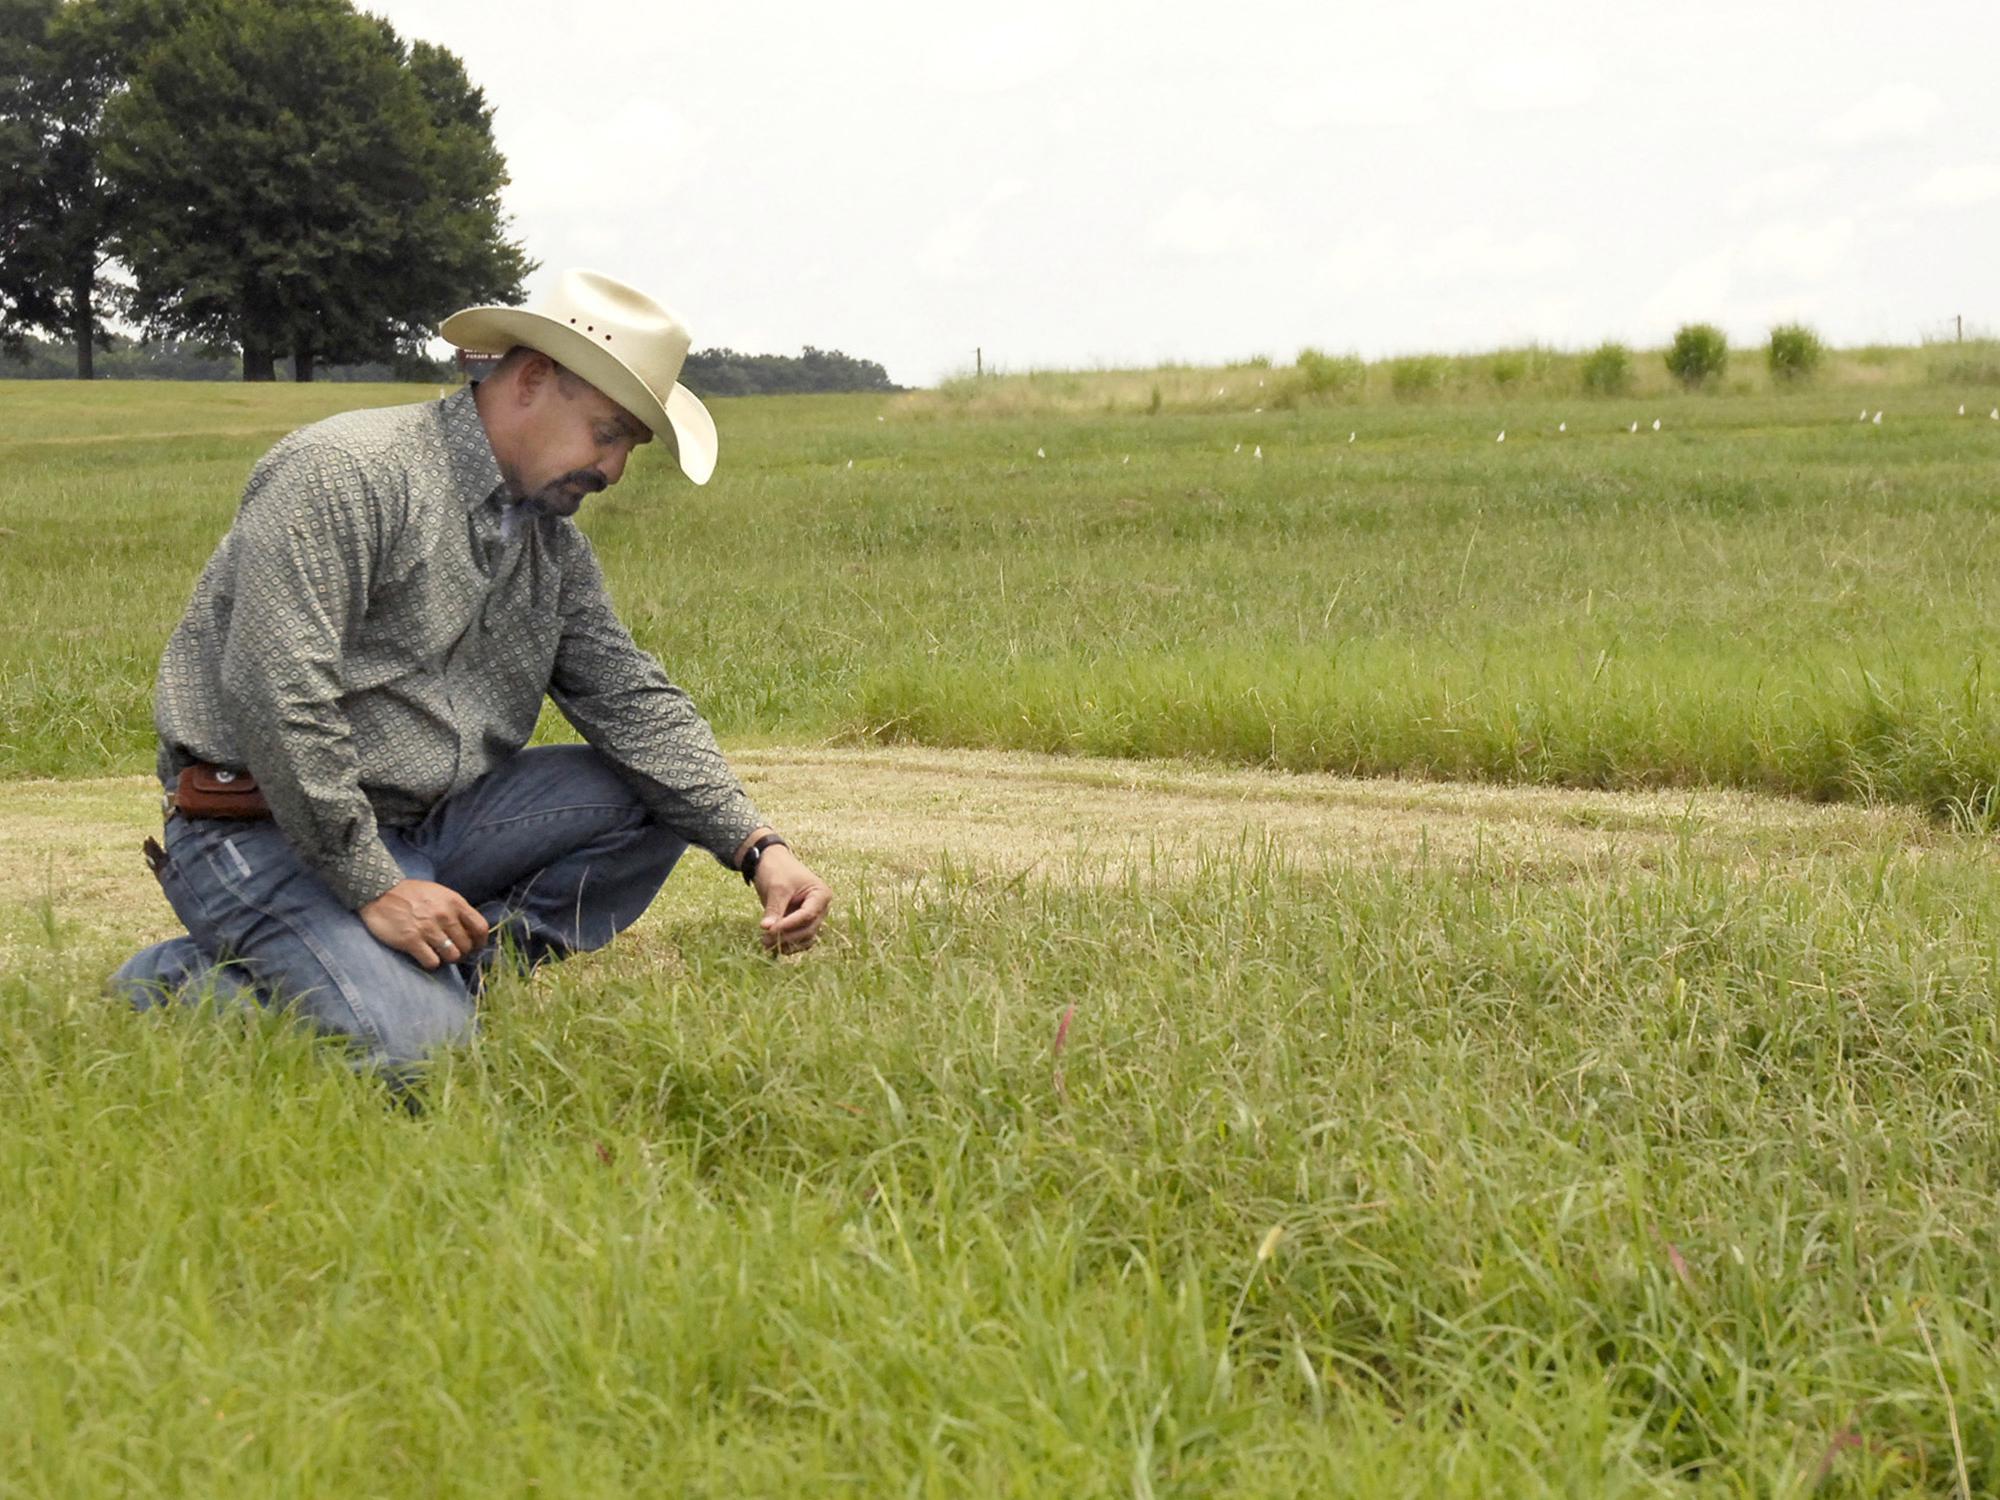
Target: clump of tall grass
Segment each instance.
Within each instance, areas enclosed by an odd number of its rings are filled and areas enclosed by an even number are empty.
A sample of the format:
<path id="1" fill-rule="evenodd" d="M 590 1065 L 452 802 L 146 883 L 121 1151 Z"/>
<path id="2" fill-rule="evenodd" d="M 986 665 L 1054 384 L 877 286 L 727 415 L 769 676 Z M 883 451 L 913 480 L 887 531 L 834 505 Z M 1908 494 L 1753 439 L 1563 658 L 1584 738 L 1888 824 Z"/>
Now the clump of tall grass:
<path id="1" fill-rule="evenodd" d="M 1582 387 L 1588 393 L 1604 396 L 1618 396 L 1626 394 L 1632 386 L 1632 363 L 1630 351 L 1623 343 L 1607 340 L 1580 361 L 1579 372 Z"/>
<path id="2" fill-rule="evenodd" d="M 1771 330 L 1767 354 L 1767 364 L 1774 382 L 1787 385 L 1802 385 L 1814 378 L 1825 360 L 1826 348 L 1815 331 L 1803 324 L 1791 323 L 1777 326 Z"/>
<path id="3" fill-rule="evenodd" d="M 1698 389 L 1719 378 L 1727 367 L 1728 353 L 1726 337 L 1720 329 L 1709 323 L 1685 324 L 1676 331 L 1672 344 L 1664 356 L 1665 365 L 1671 375 L 1687 390 Z"/>
<path id="4" fill-rule="evenodd" d="M 1926 372 L 1934 383 L 1962 386 L 2000 386 L 2000 339 L 1976 338 L 1959 342 L 1941 343 L 1928 346 L 1925 355 Z"/>
<path id="5" fill-rule="evenodd" d="M 1304 391 L 1314 395 L 1352 396 L 1361 392 L 1367 380 L 1367 366 L 1357 355 L 1329 355 L 1311 347 L 1300 349 L 1295 362 Z"/>
<path id="6" fill-rule="evenodd" d="M 1444 391 L 1453 372 L 1453 362 L 1445 356 L 1430 354 L 1401 356 L 1388 361 L 1389 386 L 1394 396 L 1399 400 L 1420 399 L 1436 396 Z"/>
<path id="7" fill-rule="evenodd" d="M 1530 389 L 1546 388 L 1553 383 L 1562 363 L 1560 357 L 1544 346 L 1532 344 L 1495 351 L 1484 359 L 1485 375 L 1492 386 L 1503 395 L 1517 394 Z"/>

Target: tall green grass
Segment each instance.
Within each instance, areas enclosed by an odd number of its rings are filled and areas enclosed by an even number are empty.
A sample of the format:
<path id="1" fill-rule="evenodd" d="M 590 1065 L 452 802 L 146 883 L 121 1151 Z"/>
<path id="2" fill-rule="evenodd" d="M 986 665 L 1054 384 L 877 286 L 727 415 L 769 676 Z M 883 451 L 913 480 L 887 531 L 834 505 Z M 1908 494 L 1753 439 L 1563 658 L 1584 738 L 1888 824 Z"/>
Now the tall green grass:
<path id="1" fill-rule="evenodd" d="M 861 695 L 868 732 L 878 740 L 997 747 L 1104 756 L 1217 758 L 1293 771 L 1489 780 L 1611 789 L 1726 784 L 1831 801 L 1908 802 L 1938 816 L 1987 826 L 2000 782 L 2000 706 L 1975 657 L 1954 694 L 1946 662 L 1944 691 L 1917 673 L 1887 685 L 1846 659 L 1794 663 L 1787 686 L 1773 696 L 1761 668 L 1706 661 L 1697 647 L 1604 655 L 1585 672 L 1551 664 L 1533 647 L 1435 655 L 1363 643 L 1328 651 L 1285 644 L 1260 654 L 1207 652 L 1106 660 L 1087 676 L 1059 658 L 996 666 L 910 661 L 871 673 Z"/>
<path id="2" fill-rule="evenodd" d="M 25 1495 L 361 1493 L 1148 1495 L 1950 1494 L 1962 1459 L 1975 1494 L 2000 1477 L 1993 1198 L 2000 1190 L 2000 1078 L 1988 861 L 1951 847 L 1914 867 L 1887 848 L 1754 872 L 1683 856 L 1584 883 L 1516 880 L 1501 866 L 1377 868 L 1256 847 L 1218 854 L 1183 881 L 1090 885 L 950 876 L 909 896 L 853 891 L 834 946 L 803 966 L 757 961 L 739 924 L 698 914 L 488 1000 L 481 1044 L 442 1066 L 415 1121 L 271 1022 L 118 1015 L 90 995 L 109 954 L 50 945 L 0 982 L 0 1491 Z"/>

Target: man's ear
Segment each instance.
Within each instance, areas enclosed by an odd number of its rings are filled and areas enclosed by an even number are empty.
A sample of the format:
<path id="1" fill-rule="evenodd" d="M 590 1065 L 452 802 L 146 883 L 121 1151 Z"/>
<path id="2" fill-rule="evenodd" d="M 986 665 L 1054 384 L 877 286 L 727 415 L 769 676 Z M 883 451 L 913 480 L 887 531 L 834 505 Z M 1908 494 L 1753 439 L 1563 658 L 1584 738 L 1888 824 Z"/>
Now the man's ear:
<path id="1" fill-rule="evenodd" d="M 555 366 L 551 358 L 537 351 L 526 356 L 515 369 L 515 389 L 517 402 L 522 406 L 532 405 L 554 378 Z"/>

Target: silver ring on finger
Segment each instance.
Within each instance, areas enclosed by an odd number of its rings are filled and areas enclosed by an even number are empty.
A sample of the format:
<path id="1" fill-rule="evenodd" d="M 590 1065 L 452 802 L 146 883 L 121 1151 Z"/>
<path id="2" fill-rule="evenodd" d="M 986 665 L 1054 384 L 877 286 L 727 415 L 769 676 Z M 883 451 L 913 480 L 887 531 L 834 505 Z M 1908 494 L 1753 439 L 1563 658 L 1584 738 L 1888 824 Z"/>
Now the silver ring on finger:
<path id="1" fill-rule="evenodd" d="M 440 942 L 439 949 L 442 957 L 448 960 L 456 958 L 458 950 L 455 944 L 447 939 Z"/>

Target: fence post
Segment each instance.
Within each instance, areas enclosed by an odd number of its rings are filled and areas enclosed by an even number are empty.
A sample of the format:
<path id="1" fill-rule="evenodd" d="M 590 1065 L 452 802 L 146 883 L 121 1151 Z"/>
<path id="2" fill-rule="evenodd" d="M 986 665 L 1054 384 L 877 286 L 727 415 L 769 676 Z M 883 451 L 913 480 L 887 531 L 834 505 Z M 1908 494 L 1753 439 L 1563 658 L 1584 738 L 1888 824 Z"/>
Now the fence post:
<path id="1" fill-rule="evenodd" d="M 983 377 L 983 350 L 976 346 L 975 353 L 975 374 L 977 379 Z"/>

